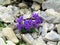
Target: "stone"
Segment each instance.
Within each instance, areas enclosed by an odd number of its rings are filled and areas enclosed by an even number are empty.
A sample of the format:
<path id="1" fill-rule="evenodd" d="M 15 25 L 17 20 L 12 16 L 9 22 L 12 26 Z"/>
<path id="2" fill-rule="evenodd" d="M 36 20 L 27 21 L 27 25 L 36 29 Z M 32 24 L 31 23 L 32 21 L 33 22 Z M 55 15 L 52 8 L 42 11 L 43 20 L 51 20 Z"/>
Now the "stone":
<path id="1" fill-rule="evenodd" d="M 27 13 L 23 15 L 23 19 L 26 19 L 31 18 L 32 14 L 31 11 L 27 11 Z"/>
<path id="2" fill-rule="evenodd" d="M 0 5 L 4 5 L 12 3 L 11 2 L 11 0 L 0 0 Z"/>
<path id="3" fill-rule="evenodd" d="M 42 37 L 40 37 L 36 39 L 33 43 L 33 45 L 45 45 L 47 44 L 43 41 Z"/>
<path id="4" fill-rule="evenodd" d="M 5 41 L 8 43 L 5 45 L 17 45 L 15 44 L 11 41 L 9 40 Z"/>
<path id="5" fill-rule="evenodd" d="M 56 26 L 58 34 L 60 34 L 60 24 L 57 24 Z"/>
<path id="6" fill-rule="evenodd" d="M 24 3 L 19 3 L 19 5 L 17 5 L 21 8 L 27 8 L 28 6 Z"/>
<path id="7" fill-rule="evenodd" d="M 58 24 L 60 24 L 60 16 L 54 20 L 53 23 Z"/>
<path id="8" fill-rule="evenodd" d="M 51 15 L 47 15 L 45 11 L 44 13 L 43 10 L 40 15 L 40 18 L 41 16 L 43 20 L 48 22 L 51 23 L 57 18 Z"/>
<path id="9" fill-rule="evenodd" d="M 60 45 L 60 41 L 59 41 L 57 45 Z"/>
<path id="10" fill-rule="evenodd" d="M 49 24 L 46 22 L 45 22 L 42 27 L 43 28 L 40 28 L 42 34 L 40 35 L 45 36 L 47 33 Z"/>
<path id="11" fill-rule="evenodd" d="M 35 39 L 38 38 L 38 33 L 34 32 L 36 33 L 32 33 L 32 37 Z"/>
<path id="12" fill-rule="evenodd" d="M 7 28 L 3 28 L 2 31 L 3 35 L 9 40 L 15 43 L 18 43 L 19 41 L 15 34 L 16 33 L 14 33 L 12 28 L 6 27 Z"/>
<path id="13" fill-rule="evenodd" d="M 59 17 L 60 15 L 60 13 L 59 13 L 53 9 L 48 9 L 45 11 L 48 16 L 50 15 L 55 17 Z"/>
<path id="14" fill-rule="evenodd" d="M 34 40 L 30 34 L 21 34 L 22 39 L 30 45 L 33 45 L 31 44 L 35 41 Z"/>
<path id="15" fill-rule="evenodd" d="M 42 8 L 45 9 L 50 9 L 51 8 L 59 12 L 60 12 L 60 0 L 46 0 L 46 1 L 42 3 Z"/>
<path id="16" fill-rule="evenodd" d="M 57 45 L 57 42 L 48 41 L 47 44 L 48 45 Z"/>
<path id="17" fill-rule="evenodd" d="M 33 3 L 31 7 L 33 10 L 39 10 L 40 9 L 40 5 L 36 3 Z"/>
<path id="18" fill-rule="evenodd" d="M 0 45 L 6 45 L 3 39 L 1 37 L 0 40 Z"/>
<path id="19" fill-rule="evenodd" d="M 19 11 L 17 7 L 13 6 L 4 7 L 6 6 L 0 6 L 0 18 L 1 20 L 0 21 L 7 22 L 5 23 L 10 23 L 14 22 L 15 18 Z"/>
<path id="20" fill-rule="evenodd" d="M 48 29 L 49 31 L 54 29 L 54 27 L 55 29 L 54 24 L 49 24 Z"/>
<path id="21" fill-rule="evenodd" d="M 52 30 L 52 31 L 46 34 L 44 38 L 44 40 L 49 41 L 59 41 L 60 39 L 60 35 L 55 32 Z"/>
<path id="22" fill-rule="evenodd" d="M 6 13 L 4 14 L 0 14 L 0 17 L 3 22 L 9 23 L 14 22 L 14 17 Z"/>
<path id="23" fill-rule="evenodd" d="M 35 1 L 39 3 L 43 3 L 45 1 L 43 0 L 32 0 Z"/>

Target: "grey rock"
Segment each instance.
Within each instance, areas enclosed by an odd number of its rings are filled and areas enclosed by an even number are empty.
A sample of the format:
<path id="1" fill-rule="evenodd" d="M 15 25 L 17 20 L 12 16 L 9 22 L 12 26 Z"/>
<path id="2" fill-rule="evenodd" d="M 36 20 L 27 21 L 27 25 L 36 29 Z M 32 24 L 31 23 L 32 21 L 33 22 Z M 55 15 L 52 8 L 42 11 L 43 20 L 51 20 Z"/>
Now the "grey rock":
<path id="1" fill-rule="evenodd" d="M 17 5 L 21 8 L 27 8 L 28 6 L 24 3 L 19 3 L 19 5 Z"/>
<path id="2" fill-rule="evenodd" d="M 58 24 L 56 25 L 58 34 L 60 34 L 60 24 Z"/>
<path id="3" fill-rule="evenodd" d="M 52 22 L 56 24 L 59 23 L 60 25 L 60 17 L 57 18 Z"/>
<path id="4" fill-rule="evenodd" d="M 55 18 L 56 17 L 49 15 L 49 16 L 46 14 L 47 13 L 42 11 L 40 16 L 46 21 L 50 23 L 52 23 Z"/>
<path id="5" fill-rule="evenodd" d="M 35 39 L 38 38 L 38 33 L 34 32 L 36 33 L 32 33 L 32 37 Z"/>
<path id="6" fill-rule="evenodd" d="M 41 30 L 42 34 L 42 36 L 45 36 L 47 33 L 49 24 L 46 22 L 42 25 L 44 26 L 38 30 Z"/>
<path id="7" fill-rule="evenodd" d="M 0 38 L 0 45 L 6 45 L 3 39 L 4 38 Z"/>
<path id="8" fill-rule="evenodd" d="M 49 41 L 59 41 L 60 39 L 60 35 L 53 31 L 52 31 L 48 33 L 47 33 L 44 38 L 44 40 Z"/>
<path id="9" fill-rule="evenodd" d="M 34 41 L 33 37 L 29 34 L 21 34 L 22 39 L 30 45 L 32 45 L 32 44 Z"/>
<path id="10" fill-rule="evenodd" d="M 39 10 L 40 9 L 40 5 L 36 3 L 33 3 L 31 7 L 33 10 Z"/>
<path id="11" fill-rule="evenodd" d="M 41 36 L 40 37 L 36 39 L 33 43 L 33 45 L 46 45 L 46 44 L 43 40 Z"/>
<path id="12" fill-rule="evenodd" d="M 40 3 L 44 2 L 44 0 L 43 0 L 32 0 Z"/>
<path id="13" fill-rule="evenodd" d="M 0 0 L 0 4 L 5 5 L 6 4 L 10 4 L 11 2 L 11 0 Z"/>
<path id="14" fill-rule="evenodd" d="M 57 42 L 48 41 L 47 44 L 48 45 L 57 45 Z"/>
<path id="15" fill-rule="evenodd" d="M 45 9 L 50 9 L 51 8 L 59 12 L 60 12 L 60 0 L 48 0 L 44 2 L 43 1 L 42 8 Z"/>
<path id="16" fill-rule="evenodd" d="M 60 45 L 60 41 L 59 41 L 57 45 Z"/>
<path id="17" fill-rule="evenodd" d="M 7 28 L 3 28 L 2 31 L 3 35 L 9 40 L 10 40 L 15 43 L 18 43 L 19 41 L 14 32 L 12 28 L 6 27 Z"/>

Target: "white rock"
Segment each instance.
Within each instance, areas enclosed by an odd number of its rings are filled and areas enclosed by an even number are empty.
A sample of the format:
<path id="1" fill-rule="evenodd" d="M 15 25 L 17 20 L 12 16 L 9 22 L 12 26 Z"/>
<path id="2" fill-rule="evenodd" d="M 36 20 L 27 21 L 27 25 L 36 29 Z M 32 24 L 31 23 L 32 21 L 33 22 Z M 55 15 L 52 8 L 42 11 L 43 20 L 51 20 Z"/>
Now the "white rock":
<path id="1" fill-rule="evenodd" d="M 43 37 L 40 37 L 36 39 L 33 43 L 33 45 L 46 45 L 42 38 Z"/>
<path id="2" fill-rule="evenodd" d="M 26 34 L 21 34 L 23 40 L 29 44 L 32 45 L 32 44 L 34 41 L 34 40 L 30 34 L 24 35 Z"/>
<path id="3" fill-rule="evenodd" d="M 5 45 L 17 45 L 15 44 L 11 41 L 9 40 L 5 41 L 8 43 Z"/>
<path id="4" fill-rule="evenodd" d="M 54 19 L 55 19 L 57 18 L 51 15 L 47 15 L 47 13 L 42 11 L 40 16 L 46 21 L 48 21 L 50 23 L 54 21 Z"/>
<path id="5" fill-rule="evenodd" d="M 2 4 L 3 5 L 12 3 L 11 2 L 11 0 L 0 0 L 0 6 Z"/>
<path id="6" fill-rule="evenodd" d="M 56 28 L 57 26 L 57 31 L 60 35 L 60 24 L 57 24 Z"/>
<path id="7" fill-rule="evenodd" d="M 54 28 L 54 24 L 49 24 L 48 30 L 53 30 Z"/>
<path id="8" fill-rule="evenodd" d="M 52 22 L 55 23 L 60 23 L 60 17 L 58 17 Z"/>
<path id="9" fill-rule="evenodd" d="M 13 17 L 16 17 L 19 12 L 19 9 L 17 7 L 13 6 L 9 5 L 11 6 L 6 7 L 4 6 L 0 6 L 0 17 L 1 21 L 3 21 L 7 23 L 9 23 L 14 22 L 15 18 Z"/>
<path id="10" fill-rule="evenodd" d="M 30 11 L 27 11 L 27 13 L 23 15 L 23 19 L 26 19 L 31 18 L 32 15 Z"/>
<path id="11" fill-rule="evenodd" d="M 34 32 L 36 33 L 32 33 L 32 37 L 36 39 L 38 37 L 38 33 Z"/>
<path id="12" fill-rule="evenodd" d="M 43 0 L 32 0 L 37 2 L 40 3 L 44 2 L 44 0 Z"/>
<path id="13" fill-rule="evenodd" d="M 28 6 L 24 3 L 19 3 L 19 5 L 17 5 L 21 8 L 27 8 Z"/>
<path id="14" fill-rule="evenodd" d="M 49 17 L 49 15 L 56 17 L 59 17 L 60 15 L 60 13 L 57 12 L 53 9 L 48 9 L 45 11 Z"/>
<path id="15" fill-rule="evenodd" d="M 14 17 L 6 13 L 4 14 L 0 14 L 0 16 L 1 20 L 7 23 L 15 22 L 14 21 Z"/>
<path id="16" fill-rule="evenodd" d="M 56 42 L 49 41 L 48 40 L 47 45 L 56 45 L 58 43 Z"/>
<path id="17" fill-rule="evenodd" d="M 59 41 L 57 45 L 60 45 L 60 41 Z"/>
<path id="18" fill-rule="evenodd" d="M 19 41 L 16 36 L 15 33 L 14 33 L 12 28 L 6 27 L 7 28 L 3 28 L 2 30 L 4 37 L 5 35 L 7 39 L 10 40 L 15 43 L 18 43 Z"/>
<path id="19" fill-rule="evenodd" d="M 0 40 L 0 45 L 6 45 L 3 39 L 1 37 Z"/>
<path id="20" fill-rule="evenodd" d="M 46 1 L 42 3 L 42 8 L 45 9 L 50 9 L 51 8 L 59 12 L 60 12 L 60 0 L 46 0 Z"/>
<path id="21" fill-rule="evenodd" d="M 45 36 L 47 33 L 49 25 L 46 21 L 43 25 L 44 26 L 40 29 L 42 32 L 42 36 Z"/>
<path id="22" fill-rule="evenodd" d="M 39 10 L 40 9 L 40 5 L 36 3 L 33 3 L 33 4 L 31 8 L 35 10 Z"/>
<path id="23" fill-rule="evenodd" d="M 59 41 L 60 39 L 60 35 L 53 31 L 52 31 L 48 33 L 47 33 L 44 38 L 44 40 L 49 41 Z"/>

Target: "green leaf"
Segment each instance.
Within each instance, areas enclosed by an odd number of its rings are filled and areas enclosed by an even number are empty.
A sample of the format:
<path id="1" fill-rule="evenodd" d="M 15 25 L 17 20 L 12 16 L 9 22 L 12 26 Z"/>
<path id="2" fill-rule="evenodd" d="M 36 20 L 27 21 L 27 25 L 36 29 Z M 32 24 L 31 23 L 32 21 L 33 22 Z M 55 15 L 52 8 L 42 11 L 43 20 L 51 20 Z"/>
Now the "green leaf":
<path id="1" fill-rule="evenodd" d="M 33 28 L 31 28 L 29 32 L 32 33 L 36 32 L 37 31 Z"/>
<path id="2" fill-rule="evenodd" d="M 0 22 L 0 27 L 4 27 L 3 28 L 5 27 L 4 22 Z"/>

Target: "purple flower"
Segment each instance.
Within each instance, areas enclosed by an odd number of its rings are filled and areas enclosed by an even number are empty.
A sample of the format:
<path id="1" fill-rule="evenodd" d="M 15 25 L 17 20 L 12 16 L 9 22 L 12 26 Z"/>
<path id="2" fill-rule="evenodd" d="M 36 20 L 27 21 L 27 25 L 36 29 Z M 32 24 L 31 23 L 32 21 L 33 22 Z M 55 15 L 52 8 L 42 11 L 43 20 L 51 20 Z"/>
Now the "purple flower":
<path id="1" fill-rule="evenodd" d="M 25 20 L 24 22 L 24 26 L 26 30 L 30 30 L 32 28 L 33 24 L 32 25 L 32 20 Z"/>
<path id="2" fill-rule="evenodd" d="M 23 16 L 21 16 L 15 20 L 17 21 L 15 22 L 21 23 L 23 20 Z"/>
<path id="3" fill-rule="evenodd" d="M 38 24 L 40 24 L 44 21 L 40 18 L 36 19 L 35 18 L 35 22 Z"/>
<path id="4" fill-rule="evenodd" d="M 17 22 L 16 28 L 17 26 L 18 30 L 21 30 L 23 27 L 23 25 L 18 23 Z"/>
<path id="5" fill-rule="evenodd" d="M 38 13 L 33 13 L 32 16 L 34 19 L 40 18 L 38 15 Z"/>
<path id="6" fill-rule="evenodd" d="M 42 23 L 44 21 L 40 18 L 42 17 L 39 17 L 38 13 L 33 13 L 32 16 L 35 20 L 36 24 Z"/>
<path id="7" fill-rule="evenodd" d="M 34 20 L 33 23 L 32 23 L 34 28 L 38 28 L 38 25 Z"/>
<path id="8" fill-rule="evenodd" d="M 19 30 L 21 30 L 22 28 L 25 28 L 28 32 L 31 28 L 38 28 L 40 23 L 41 24 L 44 21 L 41 19 L 41 17 L 38 16 L 38 13 L 34 13 L 32 14 L 32 18 L 28 19 L 25 20 L 23 19 L 23 16 L 21 16 L 20 17 L 16 19 L 16 22 L 19 23 L 16 25 Z M 34 18 L 32 19 L 32 18 Z M 34 20 L 33 20 L 34 19 Z M 22 23 L 23 22 L 23 23 Z"/>

